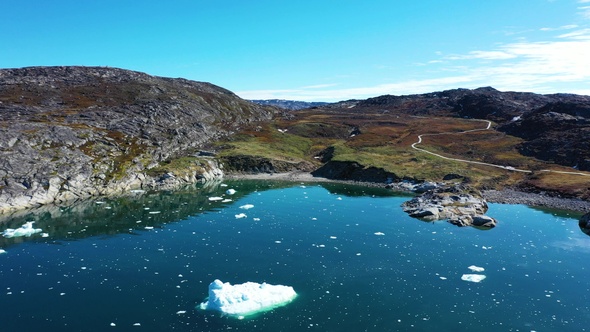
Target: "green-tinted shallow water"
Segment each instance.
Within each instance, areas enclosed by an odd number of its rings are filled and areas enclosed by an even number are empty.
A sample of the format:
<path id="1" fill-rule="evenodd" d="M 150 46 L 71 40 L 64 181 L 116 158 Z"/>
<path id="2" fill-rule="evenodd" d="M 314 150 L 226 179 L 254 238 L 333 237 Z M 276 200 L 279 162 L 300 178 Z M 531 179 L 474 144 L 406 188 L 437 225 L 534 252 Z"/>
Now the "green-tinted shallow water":
<path id="1" fill-rule="evenodd" d="M 516 205 L 492 205 L 488 214 L 500 220 L 498 227 L 488 231 L 456 227 L 444 222 L 426 223 L 407 217 L 399 206 L 407 197 L 394 196 L 386 191 L 340 185 L 294 184 L 248 181 L 228 182 L 228 187 L 214 187 L 87 203 L 6 221 L 0 225 L 0 230 L 17 227 L 28 220 L 37 220 L 36 226 L 50 235 L 44 238 L 39 233 L 29 238 L 0 239 L 0 247 L 7 252 L 0 255 L 0 331 L 227 331 L 581 331 L 587 330 L 590 325 L 588 270 L 587 257 L 590 252 L 590 238 L 579 230 L 576 219 Z M 216 279 L 235 284 L 250 281 L 293 286 L 299 296 L 291 304 L 251 318 L 242 320 L 195 309 L 207 296 L 208 284 Z M 467 268 L 472 265 L 485 268 L 486 279 L 479 283 L 462 282 L 461 276 L 472 272 Z M 231 203 L 210 202 L 207 197 L 220 196 L 229 188 L 238 190 Z M 250 210 L 239 209 L 246 204 L 255 205 Z M 247 214 L 246 218 L 235 218 L 240 213 Z"/>

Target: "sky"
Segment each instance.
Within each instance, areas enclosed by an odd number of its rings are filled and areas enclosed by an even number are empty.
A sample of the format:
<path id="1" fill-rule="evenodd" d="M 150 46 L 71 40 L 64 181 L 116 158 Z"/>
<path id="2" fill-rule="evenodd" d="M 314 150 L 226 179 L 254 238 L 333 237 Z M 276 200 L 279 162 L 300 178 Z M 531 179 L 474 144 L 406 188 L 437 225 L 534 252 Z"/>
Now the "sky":
<path id="1" fill-rule="evenodd" d="M 458 88 L 490 86 L 502 91 L 523 91 L 541 93 L 572 93 L 590 95 L 590 0 L 290 0 L 157 0 L 1 0 L 0 5 L 0 68 L 65 65 L 106 66 L 140 71 L 153 75 L 209 82 L 230 90 L 247 99 L 280 99 L 329 102 L 352 99 L 363 99 L 386 94 L 399 95 L 423 93 Z"/>

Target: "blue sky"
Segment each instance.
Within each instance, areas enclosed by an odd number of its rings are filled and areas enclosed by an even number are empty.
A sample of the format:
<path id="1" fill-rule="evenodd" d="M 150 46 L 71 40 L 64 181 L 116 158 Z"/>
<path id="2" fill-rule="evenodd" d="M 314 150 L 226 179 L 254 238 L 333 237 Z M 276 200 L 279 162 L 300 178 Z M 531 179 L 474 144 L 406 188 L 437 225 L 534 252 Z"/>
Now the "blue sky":
<path id="1" fill-rule="evenodd" d="M 540 93 L 569 93 L 590 94 L 590 0 L 367 0 L 186 0 L 182 1 L 78 0 L 26 0 L 8 1 L 0 3 L 0 68 L 59 65 L 109 66 L 140 71 L 154 75 L 210 82 L 228 89 L 247 99 L 289 99 L 313 101 L 331 101 L 366 98 L 386 94 L 398 95 L 438 91 L 446 89 L 491 86 L 503 91 L 528 91 Z"/>

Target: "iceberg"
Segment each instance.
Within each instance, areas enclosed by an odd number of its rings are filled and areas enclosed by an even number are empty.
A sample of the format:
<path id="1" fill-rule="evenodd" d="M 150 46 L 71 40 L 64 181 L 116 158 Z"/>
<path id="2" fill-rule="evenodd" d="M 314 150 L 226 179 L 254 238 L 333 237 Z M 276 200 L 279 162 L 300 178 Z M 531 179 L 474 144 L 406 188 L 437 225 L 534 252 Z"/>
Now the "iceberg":
<path id="1" fill-rule="evenodd" d="M 3 249 L 0 249 L 0 254 L 4 254 L 7 252 Z"/>
<path id="2" fill-rule="evenodd" d="M 480 267 L 473 265 L 472 265 L 467 268 L 474 272 L 483 272 L 485 269 L 482 267 Z"/>
<path id="3" fill-rule="evenodd" d="M 246 218 L 247 216 L 246 214 L 242 213 L 238 214 L 236 214 L 235 217 L 237 219 Z"/>
<path id="4" fill-rule="evenodd" d="M 224 199 L 221 197 L 209 197 L 208 200 L 211 201 L 220 201 Z"/>
<path id="5" fill-rule="evenodd" d="M 241 209 L 246 209 L 246 210 L 250 209 L 254 207 L 254 205 L 250 204 L 245 204 L 245 205 L 238 207 Z"/>
<path id="6" fill-rule="evenodd" d="M 8 228 L 2 232 L 2 235 L 7 238 L 26 236 L 28 237 L 34 234 L 38 233 L 42 231 L 42 229 L 37 229 L 33 228 L 33 225 L 34 221 L 30 221 L 23 224 L 20 228 L 14 229 Z"/>
<path id="7" fill-rule="evenodd" d="M 478 283 L 485 279 L 486 277 L 485 275 L 475 274 L 463 274 L 461 278 L 461 280 L 465 281 Z"/>
<path id="8" fill-rule="evenodd" d="M 234 195 L 236 192 L 236 190 L 234 189 L 228 189 L 227 191 L 226 189 L 226 194 L 230 195 Z"/>
<path id="9" fill-rule="evenodd" d="M 209 296 L 207 300 L 199 305 L 200 309 L 207 310 L 214 310 L 218 311 L 241 318 L 258 313 L 271 310 L 275 308 L 283 306 L 293 301 L 297 295 L 293 288 L 289 286 L 279 285 L 272 285 L 265 283 L 248 282 L 241 284 L 232 285 L 228 282 L 224 283 L 217 279 L 209 285 Z"/>

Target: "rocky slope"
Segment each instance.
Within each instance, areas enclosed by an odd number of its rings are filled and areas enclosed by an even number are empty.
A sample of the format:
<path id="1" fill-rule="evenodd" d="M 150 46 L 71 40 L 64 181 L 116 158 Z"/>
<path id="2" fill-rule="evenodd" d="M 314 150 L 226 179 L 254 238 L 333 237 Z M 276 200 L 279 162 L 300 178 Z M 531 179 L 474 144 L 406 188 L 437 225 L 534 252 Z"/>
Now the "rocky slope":
<path id="1" fill-rule="evenodd" d="M 323 106 L 329 104 L 324 102 L 309 102 L 289 100 L 275 99 L 270 99 L 268 100 L 249 100 L 252 102 L 261 105 L 274 106 L 282 109 L 291 110 L 297 110 L 314 107 Z"/>
<path id="2" fill-rule="evenodd" d="M 213 159 L 197 157 L 198 151 L 211 142 L 235 132 L 244 124 L 271 119 L 275 110 L 244 101 L 229 91 L 208 83 L 158 77 L 121 69 L 98 67 L 31 67 L 29 68 L 0 70 L 0 213 L 8 210 L 96 195 L 115 193 L 138 187 L 160 187 L 186 181 L 191 182 L 204 177 L 214 177 L 222 174 Z"/>

